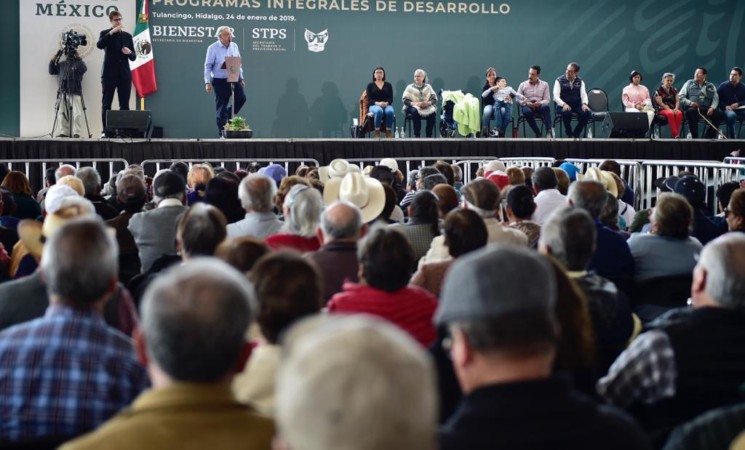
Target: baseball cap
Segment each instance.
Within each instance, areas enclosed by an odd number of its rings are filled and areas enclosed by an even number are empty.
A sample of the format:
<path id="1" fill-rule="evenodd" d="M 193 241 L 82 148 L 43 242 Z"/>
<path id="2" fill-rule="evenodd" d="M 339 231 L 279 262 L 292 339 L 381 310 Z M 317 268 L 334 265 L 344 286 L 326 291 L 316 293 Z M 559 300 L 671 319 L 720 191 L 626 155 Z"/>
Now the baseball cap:
<path id="1" fill-rule="evenodd" d="M 283 177 L 287 176 L 286 170 L 281 165 L 277 164 L 271 164 L 264 168 L 262 173 L 267 176 L 271 178 L 275 181 L 276 185 L 279 186 Z"/>
<path id="2" fill-rule="evenodd" d="M 134 175 L 125 175 L 119 182 L 117 188 L 117 200 L 121 203 L 126 205 L 133 204 L 144 201 L 146 198 L 145 184 L 139 178 Z M 176 174 L 180 175 L 177 171 Z"/>
<path id="3" fill-rule="evenodd" d="M 658 178 L 654 181 L 654 185 L 663 192 L 673 192 L 674 187 L 680 177 L 674 176 L 669 177 L 664 177 Z"/>
<path id="4" fill-rule="evenodd" d="M 435 322 L 439 325 L 459 320 L 492 319 L 519 312 L 549 313 L 553 311 L 557 292 L 555 277 L 550 264 L 545 258 L 531 249 L 506 244 L 477 251 L 457 259 L 446 274 L 440 304 L 435 316 Z M 530 283 L 519 282 L 530 278 Z"/>
<path id="5" fill-rule="evenodd" d="M 673 192 L 680 194 L 687 198 L 690 204 L 695 208 L 703 206 L 705 202 L 706 190 L 705 186 L 697 177 L 690 175 L 680 178 L 674 185 Z"/>
<path id="6" fill-rule="evenodd" d="M 568 162 L 564 162 L 558 167 L 563 170 L 568 174 L 569 178 L 571 181 L 575 181 L 577 178 L 577 174 L 579 171 L 576 165 L 573 164 Z"/>

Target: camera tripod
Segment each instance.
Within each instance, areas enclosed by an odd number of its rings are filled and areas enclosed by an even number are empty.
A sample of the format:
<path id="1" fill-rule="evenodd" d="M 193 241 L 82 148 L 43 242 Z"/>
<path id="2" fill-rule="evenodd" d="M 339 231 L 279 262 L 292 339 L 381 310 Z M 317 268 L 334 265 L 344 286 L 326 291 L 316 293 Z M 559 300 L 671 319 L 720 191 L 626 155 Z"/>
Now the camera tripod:
<path id="1" fill-rule="evenodd" d="M 54 133 L 56 129 L 60 107 L 64 108 L 63 115 L 67 117 L 67 128 L 66 133 L 56 135 L 59 137 L 72 137 L 79 138 L 80 136 L 73 131 L 74 123 L 75 119 L 73 115 L 75 109 L 75 94 L 70 93 L 70 81 L 77 78 L 74 77 L 76 68 L 74 64 L 75 52 L 67 52 L 67 63 L 62 65 L 62 72 L 58 72 L 58 87 L 55 105 L 55 117 L 50 135 L 55 138 Z M 80 105 L 85 121 L 88 138 L 92 137 L 87 117 L 85 102 L 82 90 L 82 75 L 80 75 L 81 88 L 80 93 Z M 60 70 L 60 59 L 63 53 L 60 49 L 54 62 L 55 66 Z"/>

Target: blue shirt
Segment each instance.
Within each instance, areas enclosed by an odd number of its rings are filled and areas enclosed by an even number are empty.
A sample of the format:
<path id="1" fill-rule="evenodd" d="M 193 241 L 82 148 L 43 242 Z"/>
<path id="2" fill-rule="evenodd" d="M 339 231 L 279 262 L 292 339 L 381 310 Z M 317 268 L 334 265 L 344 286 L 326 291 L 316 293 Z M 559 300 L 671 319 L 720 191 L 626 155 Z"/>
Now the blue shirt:
<path id="1" fill-rule="evenodd" d="M 228 78 L 227 70 L 224 65 L 226 56 L 235 57 L 241 57 L 238 45 L 232 42 L 226 47 L 218 40 L 208 47 L 205 61 L 204 78 L 205 84 L 210 84 L 212 78 L 224 79 Z M 241 66 L 240 75 L 240 79 L 243 80 L 243 70 Z"/>
<path id="2" fill-rule="evenodd" d="M 588 269 L 594 271 L 600 276 L 613 279 L 623 277 L 632 277 L 634 273 L 634 260 L 626 240 L 619 233 L 608 228 L 596 221 L 597 234 L 596 241 L 596 251 L 589 264 Z"/>
<path id="3" fill-rule="evenodd" d="M 132 340 L 106 324 L 99 313 L 89 310 L 80 310 L 60 305 L 50 305 L 43 317 L 11 327 L 0 334 L 0 440 L 17 440 L 48 436 L 75 436 L 94 429 L 130 403 L 148 384 L 147 371 L 137 362 Z"/>

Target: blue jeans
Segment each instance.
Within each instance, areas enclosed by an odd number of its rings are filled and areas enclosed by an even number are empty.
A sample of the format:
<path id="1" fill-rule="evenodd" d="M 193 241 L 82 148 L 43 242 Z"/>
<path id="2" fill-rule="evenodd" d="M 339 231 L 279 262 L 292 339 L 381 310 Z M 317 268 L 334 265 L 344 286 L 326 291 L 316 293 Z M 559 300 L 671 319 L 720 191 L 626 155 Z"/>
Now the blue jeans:
<path id="1" fill-rule="evenodd" d="M 504 133 L 507 129 L 511 121 L 512 117 L 512 103 L 503 101 L 495 101 L 495 122 L 498 129 Z"/>
<path id="2" fill-rule="evenodd" d="M 508 103 L 503 101 L 496 101 L 494 105 L 485 105 L 482 116 L 482 128 L 488 128 L 490 119 L 494 118 L 496 127 L 504 133 L 512 119 L 512 103 Z"/>
<path id="3" fill-rule="evenodd" d="M 730 140 L 735 138 L 735 125 L 738 115 L 741 119 L 745 117 L 745 109 L 739 109 L 737 110 L 723 110 L 723 111 L 727 125 L 727 136 Z"/>
<path id="4" fill-rule="evenodd" d="M 384 110 L 381 106 L 374 105 L 369 106 L 369 112 L 374 113 L 374 127 L 376 131 L 380 130 L 383 117 L 385 114 L 386 122 L 386 127 L 388 131 L 392 131 L 393 124 L 394 110 L 391 105 L 386 106 Z"/>
<path id="5" fill-rule="evenodd" d="M 556 110 L 556 115 L 562 117 L 567 137 L 579 137 L 583 135 L 584 129 L 587 123 L 592 116 L 590 111 L 583 111 L 580 104 L 568 111 L 564 111 L 563 108 L 557 105 Z M 578 118 L 578 125 L 575 127 L 573 131 L 571 127 L 572 115 L 576 114 Z"/>

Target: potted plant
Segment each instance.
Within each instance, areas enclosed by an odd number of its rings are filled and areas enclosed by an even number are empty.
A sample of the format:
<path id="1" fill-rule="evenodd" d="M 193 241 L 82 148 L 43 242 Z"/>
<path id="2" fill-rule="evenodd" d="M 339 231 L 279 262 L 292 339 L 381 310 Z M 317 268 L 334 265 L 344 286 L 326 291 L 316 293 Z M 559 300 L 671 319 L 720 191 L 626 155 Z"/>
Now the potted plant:
<path id="1" fill-rule="evenodd" d="M 233 116 L 228 122 L 225 126 L 225 137 L 235 139 L 242 139 L 251 138 L 253 133 L 245 119 L 239 116 Z"/>

